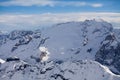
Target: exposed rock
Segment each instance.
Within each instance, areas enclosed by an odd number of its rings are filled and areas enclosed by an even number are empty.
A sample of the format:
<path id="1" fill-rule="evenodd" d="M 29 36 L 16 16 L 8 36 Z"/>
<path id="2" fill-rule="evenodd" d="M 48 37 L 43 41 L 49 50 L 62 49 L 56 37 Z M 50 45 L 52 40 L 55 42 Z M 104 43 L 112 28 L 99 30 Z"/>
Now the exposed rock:
<path id="1" fill-rule="evenodd" d="M 117 42 L 116 38 L 115 40 L 115 36 L 108 35 L 105 39 L 105 41 L 104 40 L 102 45 L 98 52 L 96 53 L 95 60 L 99 62 L 104 65 L 109 66 L 112 71 L 117 74 L 120 74 L 120 42 Z M 106 43 L 104 43 L 107 39 L 108 40 L 110 40 Z M 114 68 L 118 70 L 117 71 L 115 70 L 114 69 Z M 111 68 L 112 65 L 113 68 Z"/>

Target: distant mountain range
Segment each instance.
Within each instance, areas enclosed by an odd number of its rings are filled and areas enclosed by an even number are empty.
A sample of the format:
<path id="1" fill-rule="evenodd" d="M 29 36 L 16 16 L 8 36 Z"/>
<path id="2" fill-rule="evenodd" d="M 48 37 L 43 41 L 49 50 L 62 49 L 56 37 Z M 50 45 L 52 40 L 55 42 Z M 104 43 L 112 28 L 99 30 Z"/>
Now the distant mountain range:
<path id="1" fill-rule="evenodd" d="M 111 24 L 105 21 L 101 20 L 86 20 L 82 22 L 70 22 L 57 24 L 51 27 L 49 27 L 43 30 L 28 31 L 24 30 L 15 30 L 8 34 L 4 34 L 0 32 L 0 80 L 53 80 L 120 80 L 120 36 L 120 32 L 118 29 L 114 29 Z M 44 48 L 45 50 L 42 49 Z M 46 60 L 41 60 L 44 59 Z"/>

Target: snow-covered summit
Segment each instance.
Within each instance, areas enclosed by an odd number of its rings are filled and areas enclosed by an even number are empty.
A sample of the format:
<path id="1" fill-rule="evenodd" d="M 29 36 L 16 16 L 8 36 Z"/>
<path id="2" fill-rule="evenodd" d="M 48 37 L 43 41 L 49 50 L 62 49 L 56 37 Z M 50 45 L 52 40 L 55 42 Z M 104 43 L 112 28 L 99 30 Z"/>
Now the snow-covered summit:
<path id="1" fill-rule="evenodd" d="M 61 59 L 65 58 L 67 59 L 71 57 L 76 59 L 76 57 L 77 57 L 80 59 L 93 59 L 94 55 L 95 54 L 97 50 L 100 46 L 101 43 L 104 39 L 112 30 L 112 25 L 108 23 L 104 22 L 98 22 L 94 20 L 87 20 L 83 22 L 74 22 L 62 23 L 57 25 L 52 28 L 48 29 L 43 32 L 43 36 L 48 37 L 50 38 L 45 42 L 47 43 L 43 44 L 44 46 L 48 48 L 51 54 L 51 59 L 53 56 L 53 59 Z M 78 54 L 74 58 L 76 51 Z M 87 50 L 88 50 L 91 49 L 91 52 L 87 52 Z"/>

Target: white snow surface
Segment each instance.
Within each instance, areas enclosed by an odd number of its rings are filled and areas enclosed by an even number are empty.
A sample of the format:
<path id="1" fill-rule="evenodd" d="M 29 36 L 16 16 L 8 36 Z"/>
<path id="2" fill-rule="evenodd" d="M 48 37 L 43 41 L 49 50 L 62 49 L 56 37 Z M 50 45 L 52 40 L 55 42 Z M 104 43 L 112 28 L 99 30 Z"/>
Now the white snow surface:
<path id="1" fill-rule="evenodd" d="M 6 62 L 5 60 L 1 59 L 0 58 L 0 63 L 2 63 L 2 64 Z"/>
<path id="2" fill-rule="evenodd" d="M 71 58 L 76 60 L 77 59 L 86 59 L 90 60 L 92 59 L 93 61 L 95 53 L 97 52 L 99 48 L 101 43 L 104 39 L 106 36 L 107 35 L 110 33 L 111 25 L 105 22 L 97 22 L 93 20 L 89 21 L 81 22 L 73 22 L 60 24 L 56 25 L 52 28 L 48 29 L 43 32 L 43 36 L 49 37 L 49 39 L 45 42 L 47 43 L 43 44 L 44 46 L 48 48 L 50 53 L 51 53 L 50 56 L 51 59 L 61 59 L 61 60 L 70 58 L 71 56 Z M 86 51 L 91 48 L 93 50 L 90 53 Z M 79 52 L 76 56 L 75 53 L 76 52 L 79 51 Z M 87 44 L 84 46 L 82 45 Z"/>

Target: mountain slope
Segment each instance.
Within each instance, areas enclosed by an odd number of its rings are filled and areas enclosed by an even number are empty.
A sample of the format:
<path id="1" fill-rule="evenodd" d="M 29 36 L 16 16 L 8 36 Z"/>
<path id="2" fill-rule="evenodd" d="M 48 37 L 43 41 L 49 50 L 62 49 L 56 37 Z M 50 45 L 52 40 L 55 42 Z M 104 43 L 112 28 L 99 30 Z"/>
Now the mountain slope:
<path id="1" fill-rule="evenodd" d="M 22 62 L 16 62 L 18 63 L 14 62 L 6 63 L 5 64 L 1 66 L 0 71 L 1 69 L 0 75 L 0 79 L 3 80 L 16 80 L 17 77 L 17 80 L 27 80 L 25 79 L 34 80 L 39 80 L 37 79 L 42 80 L 119 80 L 120 78 L 120 76 L 117 76 L 113 74 L 113 73 L 109 71 L 109 69 L 105 67 L 94 61 L 87 61 L 81 60 L 79 61 L 71 61 L 61 62 L 60 64 L 60 61 L 54 62 L 53 61 L 47 62 L 43 64 L 42 62 L 40 65 L 40 63 L 32 65 Z M 96 73 L 98 74 L 95 74 Z"/>
<path id="2" fill-rule="evenodd" d="M 98 22 L 94 20 L 87 20 L 83 22 L 73 22 L 58 24 L 53 27 L 50 28 L 43 31 L 37 31 L 33 32 L 29 31 L 15 31 L 11 32 L 7 39 L 6 43 L 1 46 L 0 49 L 1 53 L 0 54 L 4 60 L 6 57 L 16 56 L 22 59 L 23 60 L 27 60 L 31 61 L 31 56 L 35 56 L 36 57 L 40 55 L 39 47 L 42 46 L 47 48 L 51 54 L 50 55 L 50 60 L 60 59 L 61 60 L 71 59 L 71 58 L 76 60 L 87 59 L 94 60 L 94 57 L 97 51 L 99 50 L 101 43 L 105 38 L 112 30 L 112 25 L 106 22 Z M 37 36 L 39 37 L 34 37 Z M 10 46 L 7 46 L 8 45 Z"/>
<path id="3" fill-rule="evenodd" d="M 90 59 L 94 60 L 94 57 L 97 51 L 100 47 L 101 43 L 105 38 L 106 36 L 112 32 L 112 28 L 111 24 L 110 24 L 106 22 L 98 22 L 94 20 L 87 20 L 83 22 L 74 22 L 59 24 L 55 26 L 52 28 L 48 29 L 43 32 L 43 34 L 45 37 L 49 37 L 49 39 L 42 45 L 48 48 L 49 52 L 51 52 L 51 58 L 54 59 L 67 59 L 72 57 L 72 59 Z"/>

